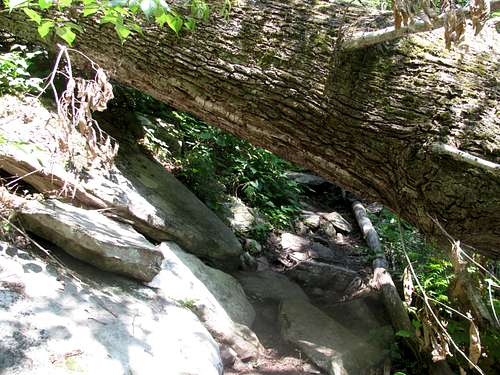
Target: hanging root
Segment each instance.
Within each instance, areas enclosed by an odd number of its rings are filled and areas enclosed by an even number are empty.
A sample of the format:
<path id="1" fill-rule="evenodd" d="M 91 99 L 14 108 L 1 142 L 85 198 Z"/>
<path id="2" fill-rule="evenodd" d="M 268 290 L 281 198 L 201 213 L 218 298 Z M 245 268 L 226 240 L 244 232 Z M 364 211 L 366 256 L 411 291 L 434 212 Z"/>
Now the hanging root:
<path id="1" fill-rule="evenodd" d="M 60 131 L 56 133 L 57 143 L 60 151 L 68 156 L 70 162 L 74 161 L 81 137 L 85 140 L 86 157 L 89 164 L 99 163 L 104 167 L 108 169 L 112 166 L 114 158 L 118 151 L 118 143 L 99 128 L 99 124 L 92 118 L 92 111 L 104 111 L 107 107 L 107 102 L 113 98 L 112 87 L 108 80 L 104 70 L 79 51 L 59 45 L 59 50 L 54 67 L 46 85 L 42 92 L 51 87 L 57 106 L 57 110 L 60 123 Z M 79 54 L 90 61 L 91 67 L 95 73 L 93 79 L 84 79 L 80 77 L 74 77 L 69 52 Z M 67 86 L 60 96 L 53 81 L 59 76 L 64 77 Z"/>

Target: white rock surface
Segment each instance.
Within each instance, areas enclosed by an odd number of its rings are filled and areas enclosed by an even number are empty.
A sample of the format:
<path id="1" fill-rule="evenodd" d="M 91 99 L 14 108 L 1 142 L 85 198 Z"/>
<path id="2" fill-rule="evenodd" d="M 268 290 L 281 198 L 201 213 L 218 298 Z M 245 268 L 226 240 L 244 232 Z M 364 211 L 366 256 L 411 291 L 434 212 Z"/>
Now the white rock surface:
<path id="1" fill-rule="evenodd" d="M 257 357 L 261 346 L 257 338 L 248 328 L 254 321 L 255 313 L 238 281 L 231 276 L 220 271 L 207 266 L 194 256 L 185 252 L 174 242 L 169 241 L 162 243 L 159 247 L 163 254 L 164 258 L 161 271 L 148 285 L 155 288 L 166 297 L 176 300 L 192 309 L 203 322 L 210 332 L 222 341 L 228 342 L 239 355 L 245 357 Z"/>
<path id="2" fill-rule="evenodd" d="M 141 285 L 134 281 L 111 274 L 106 274 L 61 253 L 56 256 L 64 262 L 64 267 L 57 264 L 49 264 L 23 251 L 0 242 L 0 374 L 5 375 L 18 375 L 65 374 L 148 375 L 162 373 L 173 375 L 222 375 L 222 365 L 217 344 L 192 312 L 158 295 L 154 290 Z"/>
<path id="3" fill-rule="evenodd" d="M 352 226 L 349 221 L 348 221 L 340 214 L 336 212 L 331 212 L 329 213 L 325 213 L 321 215 L 323 219 L 333 224 L 333 226 L 337 229 L 346 233 L 350 233 L 353 229 Z"/>
<path id="4" fill-rule="evenodd" d="M 241 199 L 231 196 L 227 196 L 228 201 L 222 204 L 225 210 L 224 216 L 231 228 L 236 231 L 244 233 L 250 231 L 252 228 L 256 219 L 254 214 L 251 209 L 244 204 Z"/>
<path id="5" fill-rule="evenodd" d="M 285 232 L 281 235 L 280 242 L 281 247 L 286 251 L 305 251 L 311 246 L 311 241 L 303 237 L 295 235 L 294 234 Z"/>

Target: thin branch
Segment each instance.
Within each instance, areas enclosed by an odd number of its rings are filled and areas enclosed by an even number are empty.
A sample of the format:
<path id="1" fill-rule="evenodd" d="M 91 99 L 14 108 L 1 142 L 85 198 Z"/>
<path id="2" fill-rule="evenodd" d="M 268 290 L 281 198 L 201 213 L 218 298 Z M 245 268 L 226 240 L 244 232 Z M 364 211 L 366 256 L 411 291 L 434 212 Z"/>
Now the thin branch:
<path id="1" fill-rule="evenodd" d="M 496 174 L 500 174 L 500 164 L 495 163 L 478 157 L 461 150 L 449 145 L 440 143 L 436 143 L 431 146 L 432 150 L 440 154 L 446 155 L 450 156 L 455 159 L 469 164 L 475 167 L 478 167 L 484 170 L 489 171 Z"/>
<path id="2" fill-rule="evenodd" d="M 500 284 L 500 280 L 492 273 L 479 263 L 476 261 L 461 247 L 461 254 L 465 255 L 466 258 L 473 263 L 479 268 L 493 279 L 495 280 L 497 284 Z M 453 244 L 457 242 L 444 228 L 437 219 L 428 214 L 428 216 L 438 227 L 445 235 L 449 240 L 451 244 Z"/>
<path id="3" fill-rule="evenodd" d="M 368 47 L 377 44 L 393 40 L 410 35 L 438 29 L 444 26 L 445 16 L 444 13 L 432 20 L 432 26 L 422 20 L 415 21 L 413 24 L 407 26 L 403 26 L 398 29 L 393 26 L 374 31 L 360 32 L 356 33 L 349 39 L 345 40 L 342 47 L 346 50 L 353 50 Z M 466 18 L 470 18 L 470 7 L 466 7 L 461 10 Z M 492 10 L 497 8 L 500 4 L 500 0 L 494 0 L 490 2 Z"/>
<path id="4" fill-rule="evenodd" d="M 493 300 L 492 289 L 492 282 L 489 278 L 488 280 L 486 280 L 488 284 L 488 292 L 490 305 L 496 322 L 498 327 L 500 327 L 500 322 L 496 313 L 496 311 Z"/>

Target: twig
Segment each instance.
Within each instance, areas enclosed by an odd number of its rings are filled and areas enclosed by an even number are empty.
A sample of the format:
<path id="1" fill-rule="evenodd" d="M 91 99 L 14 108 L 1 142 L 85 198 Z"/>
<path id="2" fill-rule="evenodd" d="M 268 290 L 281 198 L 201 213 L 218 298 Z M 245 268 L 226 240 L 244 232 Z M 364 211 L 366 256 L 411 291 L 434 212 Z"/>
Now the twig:
<path id="1" fill-rule="evenodd" d="M 415 21 L 414 23 L 407 26 L 403 26 L 398 29 L 393 26 L 374 31 L 362 32 L 357 33 L 347 40 L 342 45 L 345 50 L 349 50 L 360 49 L 384 42 L 389 41 L 414 34 L 438 29 L 444 26 L 446 14 L 444 13 L 433 19 L 431 26 L 422 20 Z M 461 10 L 466 18 L 470 16 L 470 7 L 466 7 Z M 500 4 L 500 0 L 493 0 L 491 3 L 491 9 L 493 9 Z"/>
<path id="2" fill-rule="evenodd" d="M 25 174 L 22 176 L 18 177 L 11 181 L 6 184 L 5 183 L 5 187 L 9 187 L 11 185 L 15 184 L 16 182 L 21 180 L 31 175 L 36 173 L 44 171 L 43 170 L 43 168 L 39 168 L 39 169 L 34 170 Z"/>
<path id="3" fill-rule="evenodd" d="M 436 143 L 431 146 L 433 151 L 439 154 L 451 156 L 454 159 L 467 163 L 471 165 L 496 174 L 500 174 L 500 164 L 495 163 L 478 157 L 461 150 L 449 145 L 441 143 Z"/>
<path id="4" fill-rule="evenodd" d="M 479 263 L 472 258 L 468 253 L 461 248 L 461 254 L 465 255 L 465 257 L 486 273 L 493 279 L 495 280 L 497 284 L 500 284 L 500 280 L 492 273 Z M 433 221 L 448 239 L 453 244 L 457 242 L 444 228 L 436 218 L 431 216 L 432 215 L 427 214 L 429 218 Z M 475 249 L 473 247 L 466 245 L 464 245 L 473 249 Z"/>

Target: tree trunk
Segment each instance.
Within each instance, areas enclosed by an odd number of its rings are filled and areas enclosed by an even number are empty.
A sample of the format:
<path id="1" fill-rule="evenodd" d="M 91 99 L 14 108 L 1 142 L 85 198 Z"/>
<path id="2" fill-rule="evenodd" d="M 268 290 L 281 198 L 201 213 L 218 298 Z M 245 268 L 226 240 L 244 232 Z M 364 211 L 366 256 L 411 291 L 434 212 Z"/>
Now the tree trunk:
<path id="1" fill-rule="evenodd" d="M 500 38 L 494 28 L 486 26 L 481 35 L 465 46 L 446 51 L 439 31 L 352 51 L 342 50 L 342 41 L 361 30 L 372 30 L 390 24 L 390 16 L 377 14 L 367 15 L 364 9 L 324 1 L 240 1 L 227 20 L 215 16 L 192 33 L 177 37 L 165 29 L 160 31 L 155 25 L 146 27 L 145 35 L 132 38 L 122 45 L 109 24 L 101 26 L 91 19 L 76 19 L 86 32 L 77 36 L 76 48 L 107 69 L 115 80 L 134 87 L 181 110 L 189 111 L 204 121 L 229 131 L 292 161 L 307 167 L 344 188 L 383 203 L 430 235 L 441 239 L 441 233 L 430 218 L 436 218 L 451 235 L 486 255 L 500 258 L 500 136 L 498 84 Z M 0 27 L 22 37 L 33 40 L 37 37 L 33 23 L 25 21 L 20 12 L 1 12 Z"/>

